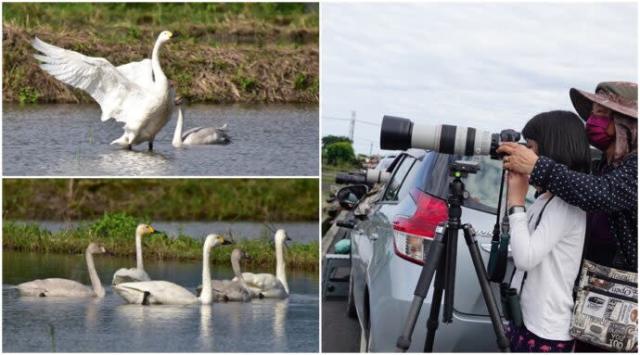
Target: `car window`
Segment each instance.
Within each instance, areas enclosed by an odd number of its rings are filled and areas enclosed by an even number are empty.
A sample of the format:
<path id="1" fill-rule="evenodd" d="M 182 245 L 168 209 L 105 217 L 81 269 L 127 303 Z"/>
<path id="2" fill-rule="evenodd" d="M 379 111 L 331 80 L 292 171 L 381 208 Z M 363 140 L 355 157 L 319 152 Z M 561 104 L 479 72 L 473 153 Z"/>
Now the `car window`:
<path id="1" fill-rule="evenodd" d="M 408 173 L 406 175 L 403 182 L 400 187 L 396 196 L 396 200 L 400 201 L 408 194 L 415 185 L 414 181 L 418 172 L 420 169 L 420 162 L 416 162 L 411 165 Z"/>
<path id="2" fill-rule="evenodd" d="M 465 183 L 465 189 L 469 194 L 469 198 L 465 200 L 464 206 L 474 209 L 496 214 L 498 202 L 498 197 L 501 180 L 502 164 L 502 160 L 494 160 L 487 156 L 477 157 L 466 157 L 447 155 L 433 152 L 429 154 L 432 162 L 429 169 L 420 174 L 423 185 L 423 191 L 440 198 L 446 199 L 448 194 L 448 187 L 450 180 L 448 168 L 449 163 L 458 160 L 473 160 L 478 162 L 480 166 L 480 170 L 475 174 L 470 174 L 461 180 Z M 530 188 L 527 197 L 527 203 L 532 202 L 534 189 Z"/>
<path id="3" fill-rule="evenodd" d="M 413 157 L 405 155 L 403 159 L 396 168 L 392 177 L 388 184 L 384 195 L 382 201 L 398 201 L 398 193 L 407 174 L 415 161 Z"/>

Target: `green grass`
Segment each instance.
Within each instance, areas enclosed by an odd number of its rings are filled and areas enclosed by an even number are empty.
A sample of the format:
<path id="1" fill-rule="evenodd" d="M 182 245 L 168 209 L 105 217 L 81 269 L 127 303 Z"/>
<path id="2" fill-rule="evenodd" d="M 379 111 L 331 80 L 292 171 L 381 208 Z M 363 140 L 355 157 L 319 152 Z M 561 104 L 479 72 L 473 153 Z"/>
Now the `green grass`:
<path id="1" fill-rule="evenodd" d="M 3 235 L 2 242 L 4 250 L 46 253 L 73 254 L 82 253 L 90 242 L 100 242 L 110 254 L 121 256 L 135 255 L 133 244 L 135 229 L 138 223 L 150 221 L 140 220 L 125 214 L 107 214 L 94 223 L 80 225 L 76 228 L 53 233 L 34 224 L 24 224 L 5 220 L 3 227 Z M 202 241 L 183 234 L 174 239 L 160 233 L 156 233 L 143 239 L 145 257 L 158 259 L 197 260 L 202 258 Z M 248 253 L 252 259 L 246 265 L 265 267 L 272 266 L 275 262 L 274 248 L 270 242 L 274 236 L 264 234 L 258 239 L 242 240 L 230 245 L 218 246 L 212 250 L 211 260 L 212 264 L 227 265 L 233 248 L 238 248 Z M 287 248 L 286 257 L 288 265 L 301 270 L 318 270 L 319 242 L 313 242 L 308 244 L 293 243 Z"/>
<path id="2" fill-rule="evenodd" d="M 107 58 L 115 66 L 148 57 L 156 37 L 163 29 L 179 34 L 166 45 L 161 54 L 162 67 L 168 78 L 176 82 L 177 92 L 192 102 L 235 103 L 317 103 L 319 98 L 317 87 L 319 62 L 318 44 L 319 40 L 318 4 L 305 3 L 42 3 L 3 3 L 3 101 L 24 103 L 39 102 L 93 102 L 90 97 L 55 80 L 42 71 L 33 57 L 34 51 L 29 42 L 36 36 L 55 45 L 91 56 Z M 301 89 L 299 75 L 307 77 L 310 85 Z"/>
<path id="3" fill-rule="evenodd" d="M 318 179 L 3 179 L 3 218 L 17 220 L 86 220 L 99 218 L 106 213 L 121 212 L 144 220 L 189 221 L 223 220 L 260 221 L 318 221 Z"/>

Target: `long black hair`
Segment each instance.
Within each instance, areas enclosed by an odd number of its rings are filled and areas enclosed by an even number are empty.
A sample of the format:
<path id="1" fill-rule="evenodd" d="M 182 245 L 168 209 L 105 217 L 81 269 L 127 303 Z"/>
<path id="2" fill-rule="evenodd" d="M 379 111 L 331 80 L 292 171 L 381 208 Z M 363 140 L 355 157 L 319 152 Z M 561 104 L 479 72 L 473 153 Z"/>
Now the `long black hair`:
<path id="1" fill-rule="evenodd" d="M 538 155 L 547 157 L 552 159 L 556 162 L 566 165 L 572 170 L 586 173 L 590 173 L 591 160 L 589 144 L 584 125 L 581 119 L 575 113 L 557 110 L 538 114 L 528 121 L 522 131 L 522 135 L 527 139 L 532 139 L 538 143 Z"/>

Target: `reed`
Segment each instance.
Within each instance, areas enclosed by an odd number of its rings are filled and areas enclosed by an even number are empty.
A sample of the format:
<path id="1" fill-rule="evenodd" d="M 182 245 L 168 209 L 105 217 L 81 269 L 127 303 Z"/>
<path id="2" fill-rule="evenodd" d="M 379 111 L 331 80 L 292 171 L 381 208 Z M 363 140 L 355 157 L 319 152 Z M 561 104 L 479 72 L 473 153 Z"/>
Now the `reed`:
<path id="1" fill-rule="evenodd" d="M 34 224 L 25 224 L 4 220 L 2 241 L 4 250 L 10 250 L 45 253 L 74 254 L 83 253 L 90 241 L 96 241 L 102 243 L 110 254 L 120 256 L 134 256 L 133 237 L 138 220 L 125 214 L 108 214 L 94 223 L 84 223 L 73 229 L 51 232 Z M 201 258 L 203 241 L 181 233 L 175 239 L 161 233 L 156 233 L 143 239 L 145 258 L 188 260 L 196 260 Z M 211 260 L 212 264 L 227 265 L 233 248 L 239 248 L 248 253 L 252 259 L 246 263 L 251 267 L 272 267 L 275 263 L 275 254 L 270 235 L 265 234 L 256 239 L 235 241 L 233 245 L 222 245 L 212 250 Z M 286 263 L 294 269 L 314 271 L 318 270 L 319 242 L 305 244 L 292 242 L 287 249 Z"/>

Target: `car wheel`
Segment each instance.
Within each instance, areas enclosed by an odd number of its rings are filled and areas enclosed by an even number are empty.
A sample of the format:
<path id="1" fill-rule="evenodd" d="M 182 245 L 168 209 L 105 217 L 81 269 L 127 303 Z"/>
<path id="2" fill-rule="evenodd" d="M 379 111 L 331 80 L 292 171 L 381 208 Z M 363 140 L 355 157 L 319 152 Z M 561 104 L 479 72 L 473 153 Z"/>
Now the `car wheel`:
<path id="1" fill-rule="evenodd" d="M 357 318 L 357 314 L 354 297 L 353 292 L 354 285 L 352 272 L 351 271 L 349 278 L 349 284 L 348 293 L 347 306 L 346 313 L 349 318 L 355 319 Z"/>

